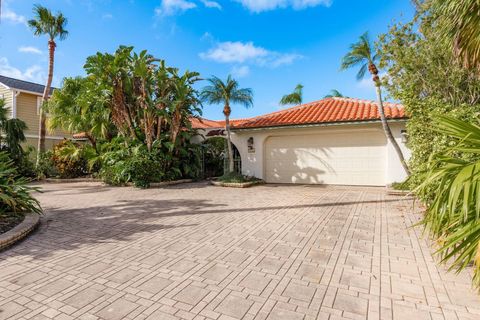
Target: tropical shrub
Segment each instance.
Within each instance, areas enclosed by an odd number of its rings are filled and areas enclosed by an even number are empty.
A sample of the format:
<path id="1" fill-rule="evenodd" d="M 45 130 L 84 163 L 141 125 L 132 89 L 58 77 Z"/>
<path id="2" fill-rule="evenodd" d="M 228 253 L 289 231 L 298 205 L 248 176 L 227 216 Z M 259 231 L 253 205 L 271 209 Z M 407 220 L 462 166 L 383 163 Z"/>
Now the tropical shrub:
<path id="1" fill-rule="evenodd" d="M 6 152 L 0 152 L 0 213 L 12 212 L 16 213 L 29 212 L 41 213 L 42 211 L 39 203 L 36 199 L 32 197 L 30 193 L 34 191 L 38 191 L 38 189 L 27 185 L 28 181 L 26 178 L 19 176 L 14 164 L 13 160 L 11 160 Z"/>
<path id="2" fill-rule="evenodd" d="M 84 148 L 81 147 L 79 143 L 76 143 L 66 139 L 54 146 L 51 155 L 51 159 L 52 163 L 56 170 L 60 178 L 74 178 L 87 175 L 89 172 L 87 166 L 87 160 L 84 156 Z"/>
<path id="3" fill-rule="evenodd" d="M 201 174 L 201 155 L 199 147 L 191 143 L 191 138 L 197 134 L 191 127 L 191 118 L 201 115 L 201 106 L 194 84 L 200 79 L 198 73 L 187 71 L 182 74 L 175 68 L 167 67 L 165 61 L 156 58 L 144 51 L 137 53 L 133 51 L 133 47 L 120 46 L 114 54 L 98 53 L 88 58 L 85 65 L 86 77 L 70 78 L 64 79 L 62 89 L 56 90 L 51 100 L 44 106 L 50 114 L 49 128 L 60 127 L 73 133 L 82 133 L 89 140 L 90 145 L 81 147 L 71 142 L 65 142 L 53 151 L 52 160 L 61 177 L 72 177 L 90 172 L 96 174 L 107 183 L 114 185 L 123 185 L 131 182 L 140 187 L 148 187 L 150 183 L 165 180 L 173 180 L 183 178 L 198 178 Z"/>
<path id="4" fill-rule="evenodd" d="M 60 176 L 59 175 L 59 173 L 52 160 L 53 154 L 52 150 L 50 150 L 45 152 L 38 155 L 38 159 L 35 167 L 36 177 L 41 180 L 41 179 Z"/>
<path id="5" fill-rule="evenodd" d="M 255 177 L 247 176 L 246 176 L 236 172 L 229 172 L 231 173 L 227 173 L 220 177 L 219 178 L 220 182 L 233 183 L 237 183 L 254 182 L 259 181 L 261 180 Z"/>
<path id="6" fill-rule="evenodd" d="M 447 149 L 431 156 L 426 169 L 422 176 L 424 181 L 415 191 L 424 198 L 428 199 L 426 215 L 422 221 L 429 233 L 436 238 L 440 248 L 438 252 L 444 262 L 452 261 L 450 269 L 462 270 L 473 262 L 474 266 L 474 284 L 480 288 L 480 126 L 450 117 L 438 116 L 433 129 L 443 135 L 447 135 L 454 141 L 454 145 Z"/>
<path id="7" fill-rule="evenodd" d="M 401 102 L 405 107 L 410 118 L 407 124 L 408 140 L 408 146 L 412 153 L 409 163 L 412 173 L 407 183 L 410 189 L 414 189 L 423 182 L 423 174 L 427 168 L 429 156 L 447 151 L 455 142 L 450 137 L 435 130 L 431 125 L 435 114 L 448 115 L 457 119 L 472 123 L 476 121 L 480 114 L 480 77 L 455 59 L 451 46 L 451 42 L 444 40 L 430 11 L 421 11 L 411 23 L 393 25 L 388 33 L 381 36 L 378 45 L 382 54 L 381 67 L 385 68 L 387 73 L 383 79 L 383 84 L 392 98 Z M 423 192 L 421 196 L 423 200 L 428 201 L 435 196 L 435 187 L 430 185 L 431 192 Z M 468 155 L 458 155 L 463 157 Z"/>

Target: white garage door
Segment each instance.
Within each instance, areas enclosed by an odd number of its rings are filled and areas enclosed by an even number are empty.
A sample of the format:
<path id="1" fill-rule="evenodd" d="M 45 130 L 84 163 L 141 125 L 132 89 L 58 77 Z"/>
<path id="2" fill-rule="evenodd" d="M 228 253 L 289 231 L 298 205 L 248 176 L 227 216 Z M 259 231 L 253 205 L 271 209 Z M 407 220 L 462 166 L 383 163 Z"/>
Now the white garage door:
<path id="1" fill-rule="evenodd" d="M 386 156 L 386 139 L 382 132 L 359 132 L 335 133 L 294 136 L 277 136 L 268 138 L 265 147 L 265 173 L 266 181 L 271 183 L 327 184 L 381 186 L 385 184 Z"/>

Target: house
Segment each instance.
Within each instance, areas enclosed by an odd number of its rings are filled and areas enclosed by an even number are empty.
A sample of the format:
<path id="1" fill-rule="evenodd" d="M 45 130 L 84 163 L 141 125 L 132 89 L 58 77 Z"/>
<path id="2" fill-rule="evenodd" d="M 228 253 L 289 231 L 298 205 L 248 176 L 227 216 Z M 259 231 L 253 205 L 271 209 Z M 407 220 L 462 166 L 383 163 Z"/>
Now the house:
<path id="1" fill-rule="evenodd" d="M 22 120 L 27 124 L 28 128 L 25 132 L 27 140 L 27 145 L 37 147 L 38 140 L 39 118 L 39 113 L 44 89 L 44 85 L 33 83 L 0 75 L 0 98 L 5 98 L 6 106 L 10 111 L 10 116 L 14 118 L 18 118 Z M 68 132 L 58 129 L 50 133 L 47 129 L 46 141 L 45 141 L 47 150 L 65 138 L 72 138 Z M 54 91 L 52 87 L 51 93 Z"/>
<path id="2" fill-rule="evenodd" d="M 407 176 L 392 145 L 386 138 L 382 128 L 376 102 L 349 98 L 329 98 L 248 119 L 234 120 L 232 124 L 232 141 L 241 159 L 242 174 L 258 177 L 270 183 L 325 184 L 372 186 L 385 186 L 394 182 L 403 181 Z M 410 153 L 405 144 L 407 139 L 405 128 L 407 119 L 403 105 L 385 102 L 384 110 L 394 137 L 408 160 Z M 205 137 L 224 135 L 224 121 L 200 120 L 193 121 L 192 125 L 203 133 Z"/>

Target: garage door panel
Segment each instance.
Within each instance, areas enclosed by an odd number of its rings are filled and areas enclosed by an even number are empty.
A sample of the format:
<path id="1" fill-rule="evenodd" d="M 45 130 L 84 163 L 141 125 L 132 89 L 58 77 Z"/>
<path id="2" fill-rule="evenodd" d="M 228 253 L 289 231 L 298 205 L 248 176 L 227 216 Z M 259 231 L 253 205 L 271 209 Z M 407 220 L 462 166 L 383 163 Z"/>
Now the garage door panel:
<path id="1" fill-rule="evenodd" d="M 271 137 L 266 140 L 265 155 L 266 181 L 272 183 L 296 183 L 317 184 L 321 183 L 332 184 L 363 185 L 385 185 L 386 140 L 380 132 L 358 132 L 343 134 L 326 134 L 295 136 L 287 136 Z"/>

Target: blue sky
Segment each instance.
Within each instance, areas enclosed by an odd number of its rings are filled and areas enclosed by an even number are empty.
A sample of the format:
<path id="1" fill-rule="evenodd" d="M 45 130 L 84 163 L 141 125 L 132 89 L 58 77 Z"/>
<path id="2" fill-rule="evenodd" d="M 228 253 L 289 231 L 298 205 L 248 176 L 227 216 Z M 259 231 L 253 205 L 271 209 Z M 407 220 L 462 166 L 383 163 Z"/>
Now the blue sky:
<path id="1" fill-rule="evenodd" d="M 199 71 L 204 78 L 214 75 L 224 78 L 230 73 L 237 78 L 241 86 L 252 88 L 255 94 L 254 107 L 247 110 L 240 106 L 233 107 L 233 118 L 246 117 L 279 110 L 278 102 L 283 94 L 290 93 L 298 82 L 304 85 L 304 98 L 306 102 L 320 99 L 333 88 L 350 97 L 372 99 L 376 96 L 368 79 L 357 83 L 354 71 L 339 72 L 339 62 L 350 46 L 364 31 L 369 31 L 372 37 L 387 30 L 393 22 L 409 20 L 414 12 L 409 0 L 366 0 L 362 1 L 340 0 L 131 0 L 2 0 L 2 18 L 0 26 L 0 74 L 37 82 L 44 82 L 47 68 L 47 39 L 34 37 L 25 22 L 31 17 L 33 4 L 39 3 L 55 11 L 60 10 L 68 17 L 69 38 L 58 43 L 56 59 L 54 84 L 59 86 L 63 77 L 84 75 L 83 67 L 86 57 L 97 52 L 112 52 L 120 45 L 133 45 L 138 50 L 146 49 L 155 56 L 165 59 L 169 65 L 185 69 Z M 222 107 L 205 105 L 203 116 L 214 119 L 222 119 Z"/>

